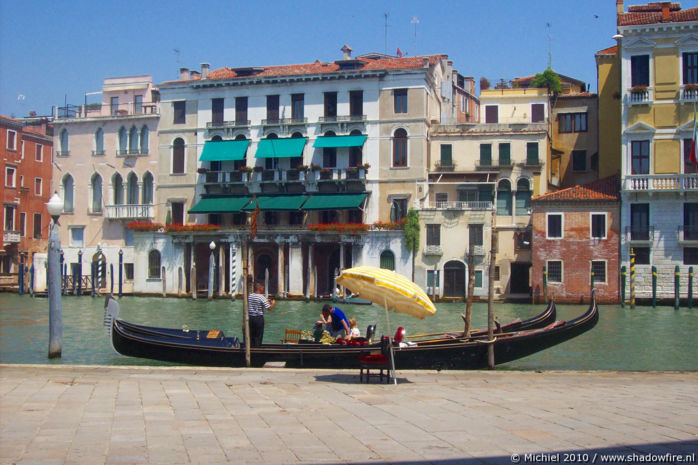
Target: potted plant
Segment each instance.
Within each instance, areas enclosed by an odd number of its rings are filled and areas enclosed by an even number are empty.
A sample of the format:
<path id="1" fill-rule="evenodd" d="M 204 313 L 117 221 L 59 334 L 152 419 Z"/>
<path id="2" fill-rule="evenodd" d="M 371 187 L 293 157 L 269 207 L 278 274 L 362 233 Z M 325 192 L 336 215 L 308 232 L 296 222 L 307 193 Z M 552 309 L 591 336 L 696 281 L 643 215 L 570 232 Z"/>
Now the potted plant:
<path id="1" fill-rule="evenodd" d="M 307 171 L 309 169 L 308 165 L 299 165 L 295 168 L 298 169 L 300 171 Z"/>
<path id="2" fill-rule="evenodd" d="M 313 164 L 310 165 L 310 169 L 313 171 L 317 171 L 320 170 L 321 167 L 318 165 L 313 163 Z"/>
<path id="3" fill-rule="evenodd" d="M 208 170 L 204 167 L 201 167 L 197 168 L 197 173 L 202 174 L 208 173 L 207 172 Z"/>
<path id="4" fill-rule="evenodd" d="M 648 88 L 648 86 L 646 85 L 635 85 L 637 86 L 633 86 L 630 91 L 634 94 L 647 92 Z"/>

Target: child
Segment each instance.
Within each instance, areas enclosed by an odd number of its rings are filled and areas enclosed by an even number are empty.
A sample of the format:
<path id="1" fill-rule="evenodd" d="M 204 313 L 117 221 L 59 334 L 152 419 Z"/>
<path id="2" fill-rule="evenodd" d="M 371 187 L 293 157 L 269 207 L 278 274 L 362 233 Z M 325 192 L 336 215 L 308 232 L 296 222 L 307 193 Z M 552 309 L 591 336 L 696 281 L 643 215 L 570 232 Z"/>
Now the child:
<path id="1" fill-rule="evenodd" d="M 350 318 L 348 319 L 350 326 L 351 330 L 350 331 L 351 338 L 358 337 L 360 337 L 360 331 L 357 326 L 357 323 L 355 318 Z"/>

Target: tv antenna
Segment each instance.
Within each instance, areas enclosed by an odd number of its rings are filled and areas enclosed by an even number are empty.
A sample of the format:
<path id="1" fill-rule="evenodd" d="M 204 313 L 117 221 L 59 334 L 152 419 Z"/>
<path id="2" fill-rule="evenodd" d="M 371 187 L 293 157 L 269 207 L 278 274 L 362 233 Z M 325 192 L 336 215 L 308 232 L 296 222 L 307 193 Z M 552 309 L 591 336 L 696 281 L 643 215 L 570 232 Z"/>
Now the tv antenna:
<path id="1" fill-rule="evenodd" d="M 551 44 L 552 42 L 551 29 L 552 25 L 550 22 L 546 22 L 546 36 L 548 43 L 548 66 L 547 64 L 548 69 L 552 69 L 552 48 Z"/>
<path id="2" fill-rule="evenodd" d="M 175 53 L 176 57 L 177 70 L 178 72 L 181 65 L 180 64 L 180 50 L 177 48 L 173 48 L 173 52 Z"/>
<path id="3" fill-rule="evenodd" d="M 384 54 L 388 55 L 387 54 L 388 30 L 388 12 L 384 13 L 384 42 L 385 40 L 384 49 Z"/>
<path id="4" fill-rule="evenodd" d="M 411 20 L 411 24 L 414 24 L 414 47 L 413 56 L 417 56 L 417 26 L 420 22 L 419 18 L 417 16 L 413 16 Z"/>

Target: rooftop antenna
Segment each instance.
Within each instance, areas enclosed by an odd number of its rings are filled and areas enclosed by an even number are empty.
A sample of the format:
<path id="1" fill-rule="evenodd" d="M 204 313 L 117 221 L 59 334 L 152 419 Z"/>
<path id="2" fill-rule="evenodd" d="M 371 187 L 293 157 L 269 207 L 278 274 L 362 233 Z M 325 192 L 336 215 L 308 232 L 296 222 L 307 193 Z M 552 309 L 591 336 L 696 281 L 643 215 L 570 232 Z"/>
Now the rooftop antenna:
<path id="1" fill-rule="evenodd" d="M 548 69 L 552 69 L 552 54 L 551 41 L 552 43 L 551 30 L 552 24 L 548 21 L 546 24 L 546 36 L 548 43 Z"/>
<path id="2" fill-rule="evenodd" d="M 384 13 L 384 31 L 385 39 L 384 37 L 385 42 L 384 49 L 384 54 L 388 55 L 387 54 L 388 28 L 388 12 Z"/>
<path id="3" fill-rule="evenodd" d="M 180 65 L 180 50 L 177 48 L 173 48 L 173 52 L 175 53 L 176 57 L 177 70 L 179 71 Z"/>
<path id="4" fill-rule="evenodd" d="M 417 53 L 417 26 L 420 22 L 419 18 L 417 16 L 413 16 L 411 20 L 411 24 L 414 24 L 414 50 L 413 55 L 415 56 L 419 55 Z"/>

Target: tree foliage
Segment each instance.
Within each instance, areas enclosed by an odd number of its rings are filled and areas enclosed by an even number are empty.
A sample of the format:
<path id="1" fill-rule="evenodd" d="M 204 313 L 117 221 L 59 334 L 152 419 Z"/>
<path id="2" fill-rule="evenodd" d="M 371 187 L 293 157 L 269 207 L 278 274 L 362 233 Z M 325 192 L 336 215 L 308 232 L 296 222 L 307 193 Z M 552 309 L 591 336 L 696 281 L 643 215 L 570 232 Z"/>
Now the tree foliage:
<path id="1" fill-rule="evenodd" d="M 559 77 L 551 68 L 547 68 L 543 73 L 538 73 L 531 81 L 531 87 L 540 88 L 545 88 L 548 90 L 548 94 L 556 95 L 562 93 L 562 85 L 561 81 Z"/>
<path id="2" fill-rule="evenodd" d="M 415 252 L 419 245 L 419 237 L 420 233 L 419 218 L 418 212 L 410 207 L 407 214 L 407 220 L 404 226 L 405 244 L 407 248 L 410 252 Z"/>
<path id="3" fill-rule="evenodd" d="M 480 89 L 483 90 L 489 90 L 491 85 L 489 80 L 485 77 L 481 77 L 480 80 Z"/>

